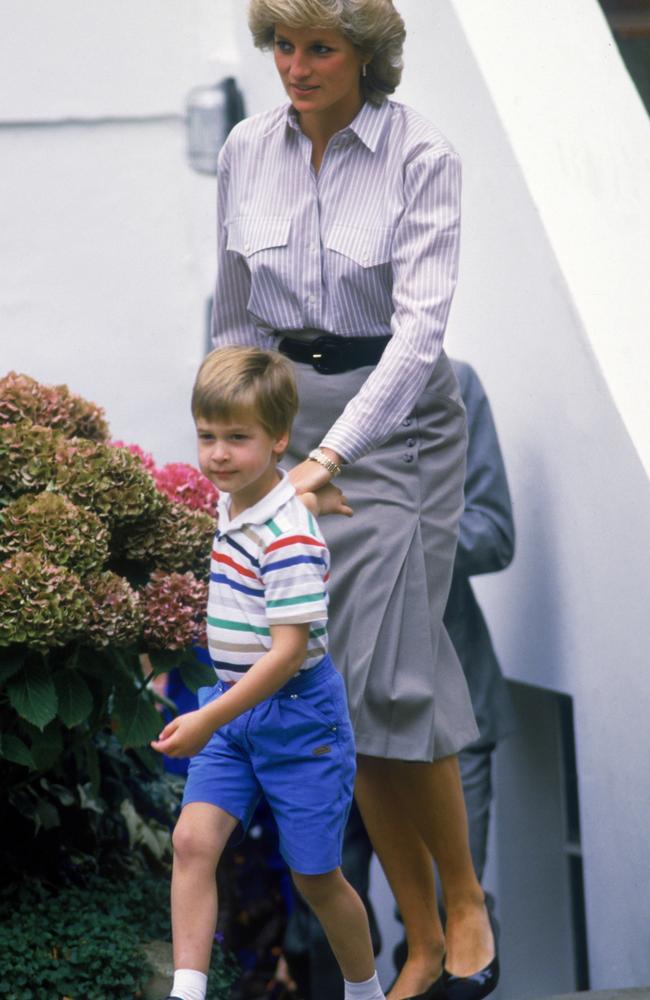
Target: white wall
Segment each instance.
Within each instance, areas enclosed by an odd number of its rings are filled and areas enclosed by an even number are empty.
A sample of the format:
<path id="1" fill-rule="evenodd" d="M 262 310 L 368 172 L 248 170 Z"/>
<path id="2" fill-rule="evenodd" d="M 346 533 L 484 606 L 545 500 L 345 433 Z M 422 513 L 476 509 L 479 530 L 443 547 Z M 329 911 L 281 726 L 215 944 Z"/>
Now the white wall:
<path id="1" fill-rule="evenodd" d="M 3 23 L 12 27 L 0 33 L 0 185 L 2 192 L 0 211 L 0 370 L 18 369 L 46 382 L 61 382 L 104 405 L 114 436 L 137 441 L 161 461 L 194 459 L 194 441 L 187 403 L 195 371 L 204 349 L 205 301 L 213 279 L 215 180 L 193 175 L 186 162 L 183 112 L 186 95 L 195 84 L 216 82 L 232 69 L 235 56 L 233 5 L 230 1 L 121 0 L 90 5 L 79 0 L 8 0 L 3 6 Z"/>
<path id="2" fill-rule="evenodd" d="M 400 0 L 409 30 L 406 70 L 400 96 L 435 120 L 457 145 L 464 162 L 464 233 L 460 284 L 449 327 L 449 351 L 472 361 L 483 377 L 494 406 L 512 484 L 518 528 L 518 554 L 511 570 L 478 584 L 506 672 L 512 677 L 574 696 L 592 982 L 596 988 L 650 983 L 650 897 L 637 887 L 650 871 L 649 806 L 639 765 L 650 758 L 648 657 L 650 648 L 649 597 L 650 491 L 645 463 L 648 455 L 648 304 L 639 239 L 648 207 L 647 160 L 650 143 L 648 124 L 594 0 L 566 3 L 505 2 L 487 5 L 467 0 L 429 5 Z"/>

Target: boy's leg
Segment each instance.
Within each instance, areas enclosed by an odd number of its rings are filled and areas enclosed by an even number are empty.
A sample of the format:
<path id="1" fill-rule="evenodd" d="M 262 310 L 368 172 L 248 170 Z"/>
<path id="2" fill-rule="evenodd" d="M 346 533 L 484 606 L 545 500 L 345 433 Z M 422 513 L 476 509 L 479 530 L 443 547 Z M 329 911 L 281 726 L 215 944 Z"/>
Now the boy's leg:
<path id="1" fill-rule="evenodd" d="M 367 914 L 359 896 L 338 869 L 321 875 L 305 875 L 292 871 L 293 880 L 298 890 L 313 910 L 321 923 L 342 972 L 345 982 L 345 997 L 357 1000 L 383 1000 L 384 996 L 376 976 L 374 958 Z"/>
<path id="2" fill-rule="evenodd" d="M 207 976 L 217 918 L 217 905 L 216 868 L 227 840 L 237 824 L 237 819 L 217 806 L 202 802 L 191 802 L 184 806 L 173 835 L 174 856 L 172 875 L 172 923 L 174 968 L 184 972 L 191 970 Z M 185 1000 L 175 978 L 175 988 L 171 993 Z"/>

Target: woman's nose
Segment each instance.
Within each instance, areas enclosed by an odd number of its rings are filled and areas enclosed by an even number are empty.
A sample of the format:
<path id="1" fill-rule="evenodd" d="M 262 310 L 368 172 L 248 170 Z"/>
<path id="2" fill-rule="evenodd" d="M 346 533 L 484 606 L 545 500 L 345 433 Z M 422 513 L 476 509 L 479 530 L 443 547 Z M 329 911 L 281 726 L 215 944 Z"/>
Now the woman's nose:
<path id="1" fill-rule="evenodd" d="M 297 50 L 295 50 L 292 57 L 289 74 L 292 79 L 296 80 L 306 78 L 309 74 L 311 70 L 309 63 L 304 54 Z"/>

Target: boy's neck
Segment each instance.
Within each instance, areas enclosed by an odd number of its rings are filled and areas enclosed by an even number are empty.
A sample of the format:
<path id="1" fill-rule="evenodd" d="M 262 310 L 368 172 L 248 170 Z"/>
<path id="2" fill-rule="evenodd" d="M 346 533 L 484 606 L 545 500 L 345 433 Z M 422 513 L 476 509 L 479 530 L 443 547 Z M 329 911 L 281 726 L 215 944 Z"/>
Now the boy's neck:
<path id="1" fill-rule="evenodd" d="M 229 513 L 230 518 L 233 519 L 256 505 L 278 485 L 282 476 L 275 464 L 267 476 L 248 487 L 234 494 L 230 494 Z"/>

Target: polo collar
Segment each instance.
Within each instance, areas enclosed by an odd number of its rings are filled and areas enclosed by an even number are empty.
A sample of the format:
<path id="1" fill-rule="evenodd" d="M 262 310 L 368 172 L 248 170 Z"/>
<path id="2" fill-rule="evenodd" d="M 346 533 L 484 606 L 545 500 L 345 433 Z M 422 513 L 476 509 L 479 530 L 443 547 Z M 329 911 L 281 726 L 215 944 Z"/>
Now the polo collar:
<path id="1" fill-rule="evenodd" d="M 230 495 L 226 493 L 221 493 L 218 502 L 218 529 L 220 535 L 237 530 L 247 525 L 262 525 L 275 516 L 280 508 L 286 504 L 297 493 L 285 470 L 277 468 L 281 477 L 280 482 L 254 505 L 231 519 L 229 513 Z"/>

